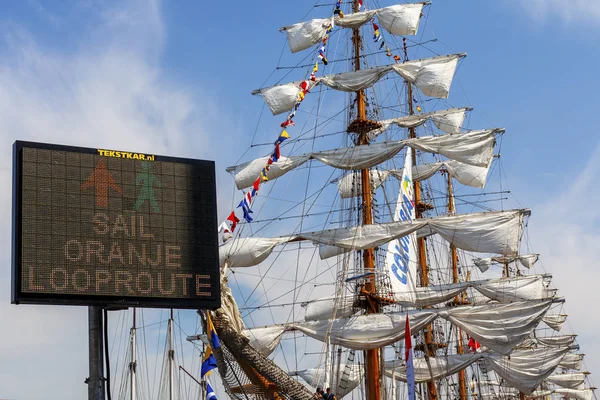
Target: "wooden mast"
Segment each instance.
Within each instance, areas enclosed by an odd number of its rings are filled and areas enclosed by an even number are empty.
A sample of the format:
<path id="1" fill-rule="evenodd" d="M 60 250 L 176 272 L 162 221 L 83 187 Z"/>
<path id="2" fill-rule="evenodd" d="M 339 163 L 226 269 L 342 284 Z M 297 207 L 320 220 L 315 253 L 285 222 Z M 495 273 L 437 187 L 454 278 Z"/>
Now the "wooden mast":
<path id="1" fill-rule="evenodd" d="M 419 267 L 420 266 L 422 286 L 424 287 L 428 286 L 428 269 L 425 242 L 424 238 L 417 238 Z M 421 202 L 421 191 L 420 182 L 414 182 L 415 217 L 418 219 L 422 218 L 423 212 L 430 208 Z M 424 332 L 425 346 L 425 354 L 429 357 L 435 357 L 436 351 L 433 341 L 432 328 L 431 324 L 428 324 Z M 437 389 L 434 381 L 428 381 L 427 384 L 429 400 L 437 400 Z M 414 115 L 413 102 L 413 97 L 412 84 L 407 81 L 409 115 Z M 406 40 L 403 39 L 405 60 L 408 61 L 407 47 Z M 416 138 L 416 132 L 414 127 L 409 128 L 410 138 Z M 413 166 L 417 165 L 416 151 L 412 153 L 413 162 Z"/>
<path id="2" fill-rule="evenodd" d="M 380 368 L 380 353 L 379 349 L 374 349 L 365 351 L 366 377 L 366 399 L 371 400 L 379 400 L 381 391 Z M 363 225 L 373 224 L 372 211 L 372 195 L 369 169 L 363 169 L 361 172 L 361 184 L 363 207 L 362 211 Z M 379 313 L 379 302 L 376 297 L 376 288 L 374 274 L 365 282 L 364 291 L 368 298 L 367 311 L 368 314 Z M 354 28 L 352 39 L 354 47 L 354 70 L 360 70 L 360 56 L 362 43 L 359 28 Z M 367 120 L 366 116 L 365 99 L 364 91 L 360 90 L 356 92 L 357 116 L 357 121 L 358 125 Z M 375 272 L 375 265 L 374 250 L 371 248 L 363 251 L 363 266 L 365 272 Z M 369 145 L 369 140 L 366 130 L 362 130 L 359 134 L 357 144 L 362 145 Z M 353 0 L 353 12 L 359 12 L 359 0 Z"/>
<path id="3" fill-rule="evenodd" d="M 452 268 L 453 283 L 459 283 L 458 264 L 458 257 L 456 247 L 452 244 L 450 245 Z M 449 172 L 447 170 L 448 198 L 448 210 L 449 214 L 455 213 L 455 208 L 453 196 L 453 191 L 452 178 Z M 459 396 L 460 400 L 467 400 L 467 392 L 464 368 L 458 372 L 459 382 Z M 462 329 L 457 327 L 457 354 L 464 354 L 463 344 Z M 459 296 L 457 295 L 454 302 L 459 305 Z"/>

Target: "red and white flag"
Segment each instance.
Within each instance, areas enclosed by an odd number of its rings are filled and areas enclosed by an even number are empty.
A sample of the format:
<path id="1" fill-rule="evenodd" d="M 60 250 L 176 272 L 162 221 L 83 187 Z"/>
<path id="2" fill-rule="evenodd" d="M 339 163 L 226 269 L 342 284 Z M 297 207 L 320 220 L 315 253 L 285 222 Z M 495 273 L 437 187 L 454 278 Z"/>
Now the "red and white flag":
<path id="1" fill-rule="evenodd" d="M 415 379 L 414 375 L 413 354 L 412 344 L 409 319 L 407 314 L 406 318 L 405 333 L 405 357 L 406 371 L 408 391 L 408 400 L 415 400 Z"/>

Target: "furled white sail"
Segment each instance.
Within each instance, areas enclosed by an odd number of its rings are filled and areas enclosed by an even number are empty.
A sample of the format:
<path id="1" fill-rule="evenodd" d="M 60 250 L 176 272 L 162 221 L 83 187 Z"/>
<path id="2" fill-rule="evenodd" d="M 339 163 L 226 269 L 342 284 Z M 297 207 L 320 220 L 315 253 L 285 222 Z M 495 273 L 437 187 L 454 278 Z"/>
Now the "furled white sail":
<path id="1" fill-rule="evenodd" d="M 565 373 L 561 374 L 554 374 L 549 376 L 546 381 L 559 386 L 566 388 L 578 390 L 584 389 L 585 377 L 585 373 Z"/>
<path id="2" fill-rule="evenodd" d="M 271 87 L 260 89 L 252 93 L 261 95 L 273 114 L 276 115 L 290 111 L 294 106 L 298 100 L 301 90 L 300 84 L 306 81 L 297 81 Z M 312 81 L 307 81 L 307 90 L 311 89 L 318 84 L 318 81 Z"/>
<path id="3" fill-rule="evenodd" d="M 261 157 L 246 163 L 245 163 L 225 169 L 234 175 L 235 182 L 238 189 L 250 188 L 262 170 L 267 164 L 269 157 Z M 309 159 L 303 156 L 295 157 L 289 157 L 281 156 L 277 162 L 271 164 L 267 175 L 269 179 L 276 179 L 293 169 L 305 163 Z"/>
<path id="4" fill-rule="evenodd" d="M 491 129 L 485 130 L 471 131 L 459 134 L 454 134 L 434 136 L 426 136 L 413 139 L 409 139 L 407 144 L 414 149 L 436 154 L 440 154 L 453 160 L 459 161 L 471 165 L 483 167 L 488 167 L 493 156 L 493 149 L 495 141 L 495 135 L 504 132 L 504 129 Z"/>
<path id="5" fill-rule="evenodd" d="M 399 303 L 405 306 L 424 307 L 439 304 L 448 300 L 463 292 L 470 286 L 469 282 L 460 282 L 462 283 L 444 285 L 421 287 L 416 287 L 415 292 L 414 301 L 408 301 L 400 298 Z"/>
<path id="6" fill-rule="evenodd" d="M 562 367 L 569 369 L 576 370 L 581 370 L 582 366 L 583 355 L 581 354 L 566 354 L 562 360 L 561 360 L 559 365 Z"/>
<path id="7" fill-rule="evenodd" d="M 560 331 L 567 318 L 567 315 L 563 314 L 559 314 L 561 315 L 546 315 L 542 320 L 544 323 L 557 332 Z"/>
<path id="8" fill-rule="evenodd" d="M 302 304 L 305 309 L 305 321 L 310 321 L 349 317 L 356 313 L 354 306 L 355 301 L 354 297 L 344 297 L 337 299 L 333 296 L 316 299 Z"/>
<path id="9" fill-rule="evenodd" d="M 322 260 L 326 259 L 347 253 L 352 251 L 352 249 L 343 248 L 335 246 L 327 245 L 319 245 L 319 255 Z M 418 239 L 423 238 L 430 236 L 434 234 L 428 226 L 426 226 L 417 230 L 416 234 Z"/>
<path id="10" fill-rule="evenodd" d="M 280 29 L 280 31 L 285 31 L 287 35 L 289 45 L 292 53 L 304 50 L 322 41 L 326 34 L 327 29 L 333 22 L 331 18 L 327 18 L 325 19 L 315 19 L 287 26 Z"/>
<path id="11" fill-rule="evenodd" d="M 327 340 L 328 332 L 330 333 L 330 343 L 357 350 L 365 350 L 379 348 L 391 344 L 404 338 L 406 314 L 396 313 L 398 314 L 373 314 L 340 319 L 294 323 L 288 324 L 288 329 L 295 329 L 323 343 Z M 412 334 L 418 332 L 438 316 L 434 311 L 415 311 L 408 312 Z"/>
<path id="12" fill-rule="evenodd" d="M 420 383 L 434 380 L 438 380 L 464 369 L 484 356 L 480 352 L 473 354 L 458 354 L 425 358 L 413 358 L 415 383 Z M 385 361 L 385 372 L 386 376 L 406 382 L 406 369 L 404 363 L 399 360 Z"/>
<path id="13" fill-rule="evenodd" d="M 400 4 L 387 7 L 377 10 L 377 14 L 379 22 L 383 28 L 391 34 L 403 36 L 410 35 L 415 35 L 417 32 L 423 5 L 422 3 L 415 3 L 411 4 Z"/>
<path id="14" fill-rule="evenodd" d="M 580 390 L 564 388 L 556 388 L 553 392 L 567 398 L 579 400 L 593 400 L 593 390 L 589 389 L 584 389 Z"/>
<path id="15" fill-rule="evenodd" d="M 528 348 L 544 346 L 557 346 L 561 347 L 566 346 L 570 346 L 574 345 L 575 341 L 576 335 L 564 335 L 560 336 L 540 337 L 526 339 L 519 347 L 522 348 Z"/>
<path id="16" fill-rule="evenodd" d="M 309 240 L 317 244 L 321 244 L 353 250 L 362 250 L 379 246 L 393 240 L 410 234 L 426 226 L 458 248 L 476 252 L 489 252 L 503 254 L 514 254 L 517 250 L 521 232 L 523 215 L 529 214 L 529 210 L 512 210 L 428 218 L 410 221 L 402 221 L 302 233 L 292 236 L 273 238 L 247 237 L 228 241 L 219 248 L 220 262 L 222 267 L 227 260 L 231 268 L 249 267 L 264 261 L 272 252 L 276 245 L 296 240 Z"/>
<path id="17" fill-rule="evenodd" d="M 518 302 L 492 304 L 473 306 L 464 306 L 437 311 L 439 316 L 459 327 L 482 344 L 498 353 L 507 355 L 530 334 L 540 321 L 551 305 L 553 301 L 516 301 Z"/>
<path id="18" fill-rule="evenodd" d="M 469 186 L 480 188 L 484 188 L 489 169 L 489 165 L 485 167 L 474 166 L 458 162 L 453 160 L 448 161 L 419 165 L 413 167 L 413 182 L 421 181 L 429 178 L 436 174 L 439 170 L 445 168 L 452 177 L 456 179 L 462 184 Z M 361 192 L 362 185 L 360 175 L 357 171 L 347 174 L 338 181 L 338 190 L 342 198 L 349 198 L 358 196 Z M 390 175 L 400 180 L 402 179 L 403 169 L 397 169 L 395 170 L 370 170 L 372 189 L 378 189 Z"/>
<path id="19" fill-rule="evenodd" d="M 361 382 L 364 375 L 364 369 L 358 364 L 348 365 L 342 362 L 339 366 L 339 370 L 337 379 L 334 379 L 330 387 L 334 387 L 336 382 L 340 382 L 344 379 L 344 384 L 334 390 L 338 397 L 341 398 L 355 389 Z M 290 376 L 299 376 L 312 387 L 324 387 L 325 374 L 325 370 L 322 366 L 321 368 L 314 368 L 303 370 L 290 372 Z"/>
<path id="20" fill-rule="evenodd" d="M 387 130 L 390 126 L 394 124 L 402 128 L 413 128 L 424 124 L 427 120 L 431 120 L 439 129 L 447 133 L 459 133 L 461 128 L 467 111 L 471 110 L 471 108 L 454 108 L 450 109 L 442 110 L 431 112 L 404 116 L 396 118 L 378 121 L 381 125 L 380 128 L 369 131 L 368 135 L 371 140 Z"/>
<path id="21" fill-rule="evenodd" d="M 243 330 L 243 334 L 250 339 L 250 345 L 264 356 L 267 357 L 276 349 L 280 342 L 281 336 L 285 330 L 285 326 L 270 326 L 268 327 L 261 327 Z"/>
<path id="22" fill-rule="evenodd" d="M 593 392 L 592 389 L 579 389 L 558 388 L 550 390 L 537 390 L 531 393 L 530 397 L 534 398 L 538 398 L 547 397 L 553 394 L 561 395 L 565 398 L 580 400 L 592 400 L 593 396 Z"/>
<path id="23" fill-rule="evenodd" d="M 451 83 L 452 83 L 458 60 L 466 56 L 463 52 L 462 54 L 457 54 L 413 61 L 392 65 L 393 70 L 405 79 L 416 86 L 426 96 L 438 98 L 447 98 L 449 94 Z"/>
<path id="24" fill-rule="evenodd" d="M 420 311 L 408 311 L 412 333 L 416 333 L 439 316 L 458 326 L 488 348 L 502 354 L 508 354 L 531 333 L 551 304 L 551 301 L 522 301 L 520 302 L 489 304 L 481 306 L 466 306 L 443 309 L 428 309 Z M 331 344 L 337 344 L 356 350 L 367 350 L 385 346 L 404 338 L 405 320 L 406 314 L 398 313 L 389 314 L 373 314 L 327 320 L 287 323 L 287 330 L 298 330 L 310 337 L 325 342 L 329 338 Z"/>
<path id="25" fill-rule="evenodd" d="M 497 279 L 491 280 L 487 282 L 474 285 L 475 289 L 487 297 L 491 299 L 503 302 L 522 300 L 532 300 L 552 298 L 554 295 L 553 291 L 548 290 L 545 283 L 546 277 L 543 275 L 533 275 L 520 277 Z"/>
<path id="26" fill-rule="evenodd" d="M 461 163 L 481 167 L 487 169 L 493 157 L 494 135 L 503 132 L 502 128 L 478 131 L 471 131 L 459 134 L 450 134 L 424 137 L 335 149 L 282 158 L 282 160 L 271 164 L 267 177 L 271 180 L 279 177 L 309 160 L 313 159 L 335 168 L 347 170 L 360 170 L 373 167 L 395 156 L 406 146 L 427 152 L 439 154 Z M 239 189 L 250 187 L 265 166 L 268 158 L 263 157 L 240 165 L 229 167 L 227 171 L 233 173 L 236 184 Z M 450 162 L 444 163 L 456 176 L 460 175 L 467 183 L 470 179 L 469 175 L 478 175 L 479 171 L 471 170 Z"/>
<path id="27" fill-rule="evenodd" d="M 560 336 L 538 337 L 535 339 L 541 344 L 547 346 L 570 346 L 574 344 L 577 335 L 558 335 Z"/>
<path id="28" fill-rule="evenodd" d="M 552 373 L 559 364 L 565 355 L 571 349 L 568 347 L 543 347 L 535 349 L 523 349 L 515 350 L 508 356 L 503 356 L 499 354 L 490 354 L 485 358 L 488 369 L 493 369 L 508 385 L 516 388 L 526 394 L 530 394 L 540 385 L 542 381 Z"/>
<path id="29" fill-rule="evenodd" d="M 520 255 L 516 257 L 501 257 L 479 258 L 474 258 L 473 261 L 475 265 L 479 268 L 481 272 L 486 272 L 492 265 L 497 264 L 509 264 L 513 262 L 518 261 L 526 268 L 531 268 L 539 259 L 539 254 L 528 254 L 524 255 Z"/>
<path id="30" fill-rule="evenodd" d="M 402 298 L 395 293 L 395 297 L 399 297 L 398 304 L 409 307 L 425 307 L 440 304 L 449 300 L 471 287 L 487 296 L 487 300 L 481 303 L 487 303 L 491 300 L 501 301 L 534 300 L 543 300 L 552 298 L 554 293 L 544 290 L 544 280 L 549 277 L 545 275 L 534 275 L 525 277 L 492 279 L 422 287 L 415 287 L 414 299 Z M 355 311 L 353 307 L 354 299 L 350 297 L 339 300 L 337 306 L 334 305 L 335 300 L 332 296 L 327 298 L 317 299 L 303 304 L 306 308 L 305 320 L 318 320 L 334 318 L 334 311 L 337 318 L 354 315 Z M 526 340 L 528 346 L 538 343 L 545 345 L 570 345 L 574 340 L 572 336 L 556 336 L 552 337 Z M 337 247 L 329 246 L 334 249 L 340 249 Z"/>
<path id="31" fill-rule="evenodd" d="M 236 268 L 253 266 L 258 264 L 265 260 L 272 252 L 275 246 L 282 243 L 287 242 L 292 238 L 288 237 L 270 238 L 252 237 L 240 238 L 228 241 L 219 248 L 219 253 L 220 265 L 223 266 L 227 261 L 230 268 Z"/>
<path id="32" fill-rule="evenodd" d="M 308 82 L 308 90 L 319 84 L 323 84 L 335 90 L 348 92 L 352 92 L 368 88 L 390 72 L 394 71 L 421 90 L 424 95 L 431 97 L 444 98 L 448 96 L 456 67 L 459 59 L 467 55 L 462 53 L 394 64 L 324 76 Z M 303 80 L 255 90 L 252 94 L 260 94 L 273 114 L 277 115 L 291 110 L 299 99 L 300 85 Z"/>
<path id="33" fill-rule="evenodd" d="M 316 243 L 336 246 L 356 250 L 361 250 L 379 246 L 392 240 L 409 234 L 427 225 L 436 233 L 458 248 L 476 252 L 488 252 L 500 254 L 515 254 L 518 249 L 518 244 L 521 234 L 523 216 L 528 214 L 530 210 L 512 210 L 506 211 L 466 214 L 462 215 L 428 218 L 410 221 L 368 225 L 303 233 L 297 235 L 300 239 L 310 240 Z"/>
<path id="34" fill-rule="evenodd" d="M 345 28 L 353 29 L 358 28 L 366 23 L 372 19 L 375 15 L 378 10 L 372 10 L 354 13 L 346 14 L 345 13 L 343 18 L 335 16 L 335 25 Z"/>
<path id="35" fill-rule="evenodd" d="M 286 32 L 291 52 L 293 53 L 307 49 L 316 44 L 322 41 L 326 34 L 327 27 L 334 25 L 351 29 L 358 28 L 374 18 L 377 15 L 379 22 L 383 28 L 391 34 L 404 36 L 417 34 L 423 3 L 414 3 L 412 4 L 401 4 L 383 8 L 362 12 L 345 14 L 343 18 L 336 17 L 333 22 L 332 19 L 315 19 L 280 28 L 280 31 Z"/>

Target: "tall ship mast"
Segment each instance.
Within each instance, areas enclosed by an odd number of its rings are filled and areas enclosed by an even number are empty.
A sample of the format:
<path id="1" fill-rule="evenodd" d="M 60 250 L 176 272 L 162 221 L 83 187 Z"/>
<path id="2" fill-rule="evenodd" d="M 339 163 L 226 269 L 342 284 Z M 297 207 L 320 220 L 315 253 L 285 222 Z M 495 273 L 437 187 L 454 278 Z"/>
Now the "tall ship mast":
<path id="1" fill-rule="evenodd" d="M 560 333 L 565 320 L 563 300 L 552 285 L 550 275 L 534 273 L 539 257 L 521 241 L 530 213 L 528 209 L 504 209 L 507 191 L 492 179 L 503 128 L 468 129 L 466 116 L 473 109 L 460 105 L 454 108 L 448 101 L 453 79 L 466 53 L 437 54 L 432 48 L 436 40 L 424 41 L 418 31 L 432 4 L 425 2 L 386 5 L 356 0 L 314 5 L 312 19 L 281 27 L 294 60 L 292 65 L 278 65 L 275 72 L 281 78 L 252 92 L 262 99 L 273 117 L 262 115 L 250 148 L 237 165 L 228 168 L 240 197 L 220 229 L 221 249 L 222 308 L 207 314 L 221 342 L 213 351 L 223 386 L 232 399 L 312 399 L 318 389 L 329 389 L 339 399 L 475 399 L 559 397 L 590 400 L 595 396 L 574 336 Z"/>

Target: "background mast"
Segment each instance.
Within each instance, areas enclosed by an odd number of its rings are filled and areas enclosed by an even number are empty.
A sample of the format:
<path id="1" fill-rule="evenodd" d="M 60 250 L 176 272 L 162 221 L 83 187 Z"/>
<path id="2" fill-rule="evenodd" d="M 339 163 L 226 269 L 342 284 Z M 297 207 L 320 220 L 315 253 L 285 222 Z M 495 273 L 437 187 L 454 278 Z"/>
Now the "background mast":
<path id="1" fill-rule="evenodd" d="M 425 242 L 424 237 L 417 240 L 419 266 L 421 273 L 421 280 L 423 288 L 428 286 L 428 269 Z M 415 212 L 416 219 L 422 218 L 423 212 L 432 209 L 431 205 L 421 202 L 421 191 L 420 182 L 414 182 L 414 190 Z M 436 351 L 435 344 L 433 343 L 432 326 L 430 323 L 424 331 L 425 346 L 424 350 L 426 357 L 435 357 Z M 428 381 L 427 384 L 429 400 L 437 400 L 437 393 L 436 386 L 434 381 Z M 407 81 L 409 115 L 414 115 L 413 102 L 413 93 L 411 83 Z M 406 39 L 403 39 L 405 61 L 408 61 L 407 46 Z M 416 138 L 416 132 L 414 127 L 409 128 L 409 138 Z M 413 166 L 417 165 L 416 151 L 412 153 L 413 161 Z"/>
<path id="2" fill-rule="evenodd" d="M 365 353 L 367 400 L 379 400 L 381 391 L 380 366 L 380 349 L 366 350 Z M 367 314 L 379 313 L 379 302 L 376 297 L 374 249 L 370 248 L 363 251 L 363 265 L 365 273 L 370 272 L 374 272 L 367 280 L 364 287 L 361 291 L 367 297 Z M 370 177 L 370 169 L 363 169 L 361 172 L 362 209 L 363 225 L 368 225 L 373 223 L 372 212 L 372 197 Z M 352 123 L 359 127 L 366 122 L 365 96 L 363 90 L 356 91 L 357 119 Z M 354 70 L 360 70 L 360 58 L 362 43 L 359 28 L 354 28 L 352 38 L 354 49 Z M 357 144 L 362 145 L 368 145 L 369 141 L 366 129 L 359 129 Z M 353 13 L 359 12 L 359 0 L 353 0 Z"/>

